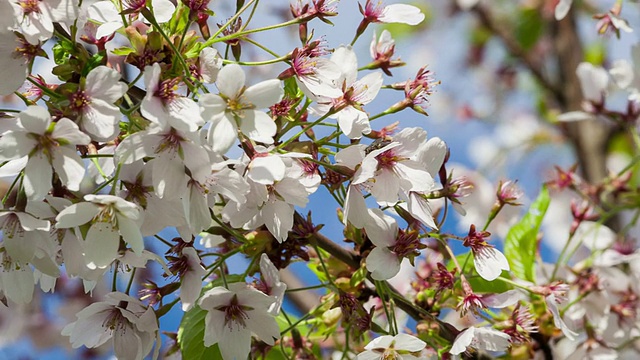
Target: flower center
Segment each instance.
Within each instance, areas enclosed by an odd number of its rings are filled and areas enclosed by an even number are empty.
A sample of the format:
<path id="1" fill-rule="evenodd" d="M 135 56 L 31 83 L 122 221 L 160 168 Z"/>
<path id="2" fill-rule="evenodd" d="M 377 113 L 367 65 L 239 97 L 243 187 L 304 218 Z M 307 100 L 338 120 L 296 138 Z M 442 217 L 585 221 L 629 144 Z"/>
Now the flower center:
<path id="1" fill-rule="evenodd" d="M 402 159 L 395 153 L 394 149 L 390 149 L 376 156 L 376 160 L 378 161 L 378 170 L 383 169 L 390 169 L 394 167 L 397 162 Z"/>
<path id="2" fill-rule="evenodd" d="M 122 313 L 118 307 L 113 307 L 112 309 L 108 310 L 108 314 L 102 324 L 102 327 L 107 329 L 112 332 L 115 331 L 125 331 L 128 327 L 128 320 L 124 317 Z M 124 305 L 126 306 L 126 302 Z"/>
<path id="3" fill-rule="evenodd" d="M 217 307 L 216 310 L 223 311 L 225 314 L 225 325 L 229 327 L 230 330 L 233 330 L 234 324 L 236 328 L 246 328 L 246 321 L 249 317 L 247 313 L 248 310 L 252 310 L 252 308 L 239 304 L 238 300 L 237 295 L 234 295 L 229 304 L 230 305 Z"/>
<path id="4" fill-rule="evenodd" d="M 165 80 L 160 83 L 158 88 L 154 94 L 154 96 L 159 97 L 165 105 L 175 99 L 178 96 L 175 93 L 178 87 L 179 80 L 177 78 Z"/>
<path id="5" fill-rule="evenodd" d="M 70 106 L 73 110 L 77 111 L 81 111 L 91 103 L 91 98 L 82 90 L 80 90 L 71 95 L 70 100 Z"/>
<path id="6" fill-rule="evenodd" d="M 23 228 L 20 225 L 19 219 L 16 214 L 11 213 L 5 217 L 4 223 L 2 225 L 2 229 L 4 236 L 10 239 L 14 237 L 16 233 L 20 234 L 24 232 Z"/>
<path id="7" fill-rule="evenodd" d="M 419 255 L 419 250 L 422 245 L 416 231 L 407 231 L 399 230 L 396 242 L 390 249 L 400 257 L 405 257 L 412 254 Z"/>
<path id="8" fill-rule="evenodd" d="M 25 15 L 29 15 L 33 13 L 41 13 L 41 11 L 39 7 L 40 3 L 41 0 L 20 0 L 18 3 L 22 9 Z"/>
<path id="9" fill-rule="evenodd" d="M 128 13 L 139 13 L 146 5 L 146 0 L 125 0 L 125 6 Z"/>

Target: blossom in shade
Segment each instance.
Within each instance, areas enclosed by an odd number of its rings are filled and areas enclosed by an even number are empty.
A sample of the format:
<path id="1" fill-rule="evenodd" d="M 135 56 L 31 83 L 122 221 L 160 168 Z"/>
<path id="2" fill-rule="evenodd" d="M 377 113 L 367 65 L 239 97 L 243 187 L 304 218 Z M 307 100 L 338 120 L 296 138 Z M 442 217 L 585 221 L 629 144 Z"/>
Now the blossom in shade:
<path id="1" fill-rule="evenodd" d="M 85 202 L 76 203 L 62 210 L 56 217 L 56 227 L 60 229 L 77 227 L 85 224 L 92 223 L 86 234 L 84 245 L 84 256 L 88 267 L 93 269 L 107 267 L 117 258 L 120 246 L 120 235 L 136 254 L 141 255 L 144 246 L 140 228 L 142 221 L 140 206 L 112 195 L 97 195 L 89 194 L 84 196 Z"/>
<path id="2" fill-rule="evenodd" d="M 114 103 L 122 97 L 127 92 L 127 85 L 119 81 L 121 76 L 119 72 L 104 66 L 99 66 L 90 71 L 85 80 L 84 86 L 70 96 L 70 108 L 78 113 L 78 119 L 81 129 L 88 134 L 95 140 L 100 141 L 109 141 L 114 139 L 119 133 L 119 124 L 122 116 L 119 109 Z"/>
<path id="3" fill-rule="evenodd" d="M 180 81 L 180 78 L 170 78 L 161 80 L 162 69 L 158 63 L 155 63 L 151 66 L 146 66 L 144 70 L 144 81 L 147 92 L 141 104 L 140 108 L 142 115 L 150 121 L 161 126 L 169 125 L 182 131 L 195 131 L 199 126 L 204 124 L 200 115 L 200 111 L 197 103 L 191 99 L 180 95 L 176 92 Z"/>
<path id="4" fill-rule="evenodd" d="M 15 160 L 28 155 L 23 183 L 25 192 L 29 200 L 42 200 L 51 188 L 53 170 L 57 173 L 61 181 L 69 190 L 77 191 L 85 173 L 84 163 L 76 151 L 76 145 L 85 145 L 90 142 L 90 138 L 79 130 L 77 125 L 67 118 L 62 118 L 53 124 L 50 114 L 45 108 L 38 106 L 30 106 L 17 116 L 22 128 L 6 133 L 0 138 L 0 161 Z"/>
<path id="5" fill-rule="evenodd" d="M 93 303 L 76 314 L 77 320 L 67 325 L 62 331 L 62 335 L 69 336 L 73 348 L 84 346 L 91 348 L 95 348 L 104 344 L 112 338 L 115 355 L 119 359 L 127 359 L 142 360 L 150 353 L 158 335 L 158 324 L 156 316 L 152 308 L 145 307 L 142 302 L 125 294 L 117 292 L 113 292 L 106 295 L 104 301 Z"/>
<path id="6" fill-rule="evenodd" d="M 401 333 L 394 336 L 386 335 L 376 338 L 366 345 L 364 351 L 357 355 L 357 360 L 384 360 L 388 359 L 405 360 L 414 360 L 421 359 L 420 353 L 427 347 L 425 342 L 411 335 Z"/>
<path id="7" fill-rule="evenodd" d="M 269 308 L 273 302 L 273 298 L 243 283 L 233 283 L 228 285 L 228 289 L 220 286 L 211 289 L 204 293 L 198 302 L 199 307 L 208 312 L 205 317 L 204 346 L 211 346 L 217 343 L 223 358 L 228 359 L 246 359 L 251 349 L 251 339 L 252 333 L 264 342 L 270 345 L 274 345 L 274 340 L 280 338 L 280 332 L 276 320 L 269 312 Z"/>
<path id="8" fill-rule="evenodd" d="M 25 81 L 30 71 L 30 65 L 36 56 L 44 56 L 45 52 L 41 48 L 40 43 L 31 44 L 22 37 L 11 31 L 0 31 L 0 68 L 4 70 L 0 74 L 0 95 L 7 95 L 18 89 Z"/>

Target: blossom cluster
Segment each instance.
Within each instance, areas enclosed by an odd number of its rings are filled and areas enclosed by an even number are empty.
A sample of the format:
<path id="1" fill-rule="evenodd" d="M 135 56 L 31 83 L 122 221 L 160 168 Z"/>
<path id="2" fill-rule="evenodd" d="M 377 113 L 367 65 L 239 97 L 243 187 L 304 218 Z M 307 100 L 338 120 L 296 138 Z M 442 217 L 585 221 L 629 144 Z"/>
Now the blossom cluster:
<path id="1" fill-rule="evenodd" d="M 475 186 L 472 176 L 450 161 L 450 149 L 443 140 L 420 127 L 405 126 L 399 113 L 423 116 L 438 82 L 425 65 L 406 81 L 394 82 L 391 70 L 402 65 L 391 31 L 374 34 L 365 66 L 354 46 L 373 23 L 419 25 L 426 18 L 418 6 L 367 1 L 358 7 L 362 17 L 350 44 L 329 44 L 309 30 L 315 19 L 328 23 L 338 12 L 338 0 L 293 0 L 287 21 L 259 29 L 251 23 L 260 1 L 240 1 L 228 21 L 216 15 L 224 9 L 203 0 L 149 1 L 0 0 L 0 9 L 10 16 L 0 18 L 0 95 L 14 95 L 17 109 L 0 109 L 0 174 L 12 180 L 0 212 L 0 290 L 4 306 L 17 309 L 35 301 L 38 287 L 46 293 L 80 282 L 87 301 L 61 331 L 73 348 L 98 348 L 109 341 L 117 359 L 140 359 L 179 352 L 185 359 L 208 352 L 227 360 L 268 355 L 316 359 L 333 350 L 345 359 L 422 359 L 445 353 L 547 351 L 552 337 L 588 354 L 600 345 L 607 352 L 629 343 L 638 331 L 635 256 L 614 251 L 617 235 L 590 212 L 596 207 L 609 208 L 607 196 L 632 197 L 623 172 L 604 181 L 598 191 L 571 171 L 563 173 L 548 188 L 570 189 L 591 202 L 572 206 L 573 222 L 566 248 L 583 246 L 594 255 L 572 267 L 550 267 L 535 257 L 539 227 L 550 201 L 547 186 L 518 224 L 513 224 L 502 248 L 491 242 L 493 224 L 508 209 L 518 207 L 523 194 L 514 181 L 502 181 L 491 192 L 484 223 L 470 222 L 461 236 L 444 230 L 449 208 L 464 216 L 475 206 L 470 195 Z M 640 98 L 632 64 L 618 61 L 609 72 L 585 63 L 577 68 L 585 99 L 585 111 L 561 114 L 559 120 L 610 118 L 628 128 L 638 120 Z M 290 274 L 290 263 L 305 260 L 324 290 L 321 302 L 296 319 L 286 311 L 285 301 L 307 288 L 291 289 L 280 273 Z M 321 192 L 336 201 L 345 244 L 324 237 L 311 212 L 305 217 L 300 213 Z M 250 34 L 297 26 L 300 44 L 282 56 L 251 39 Z M 173 346 L 163 346 L 159 320 L 178 304 L 181 321 Z M 629 95 L 627 112 L 607 110 L 605 102 L 609 76 Z M 399 94 L 400 99 L 378 114 L 370 114 L 384 90 Z M 270 55 L 265 61 L 245 61 L 241 49 L 255 45 Z M 403 292 L 390 283 L 409 266 L 416 277 Z M 558 20 L 569 12 L 570 2 L 560 1 L 555 13 Z M 36 73 L 43 64 L 52 66 L 53 81 Z M 248 262 L 240 273 L 231 273 L 229 264 L 244 259 Z M 154 262 L 162 269 L 161 281 L 149 280 Z M 617 12 L 608 25 L 627 32 Z M 405 331 L 403 316 L 413 317 L 419 325 Z M 251 72 L 275 63 L 280 73 Z M 449 312 L 469 321 L 466 325 L 440 315 Z M 376 119 L 385 117 L 398 122 L 377 128 Z M 107 275 L 112 279 L 110 293 L 103 294 Z M 466 250 L 456 256 L 451 242 Z M 215 33 L 208 25 L 219 20 Z M 334 339 L 329 345 L 318 339 Z"/>

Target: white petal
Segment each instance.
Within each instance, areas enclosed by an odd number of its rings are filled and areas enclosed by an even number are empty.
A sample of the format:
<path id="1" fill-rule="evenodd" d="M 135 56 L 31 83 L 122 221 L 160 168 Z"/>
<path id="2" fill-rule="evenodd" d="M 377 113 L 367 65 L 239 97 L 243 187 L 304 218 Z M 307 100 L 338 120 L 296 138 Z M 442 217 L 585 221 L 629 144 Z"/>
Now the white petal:
<path id="1" fill-rule="evenodd" d="M 109 68 L 106 66 L 98 66 L 92 70 L 87 76 L 85 89 L 91 96 L 112 104 L 122 97 L 127 90 L 127 86 L 124 82 L 120 82 L 121 75 L 117 70 Z"/>
<path id="2" fill-rule="evenodd" d="M 398 231 L 398 225 L 394 218 L 383 213 L 380 209 L 375 208 L 373 209 L 368 209 L 368 215 L 364 227 L 367 233 L 367 235 L 373 244 L 379 247 L 388 247 L 394 245 Z"/>
<path id="3" fill-rule="evenodd" d="M 552 294 L 544 298 L 547 305 L 548 310 L 553 314 L 554 324 L 556 327 L 560 329 L 567 338 L 573 341 L 577 338 L 578 335 L 579 334 L 569 328 L 564 321 L 560 313 L 556 303 L 555 296 Z"/>
<path id="4" fill-rule="evenodd" d="M 556 6 L 555 11 L 555 19 L 559 21 L 563 19 L 568 13 L 570 9 L 573 0 L 560 0 Z"/>
<path id="5" fill-rule="evenodd" d="M 267 108 L 277 103 L 282 99 L 284 92 L 281 81 L 277 79 L 270 80 L 264 81 L 245 89 L 244 96 L 248 103 L 254 105 L 256 109 Z"/>
<path id="6" fill-rule="evenodd" d="M 213 151 L 220 154 L 225 154 L 237 139 L 237 128 L 234 120 L 227 116 L 220 116 L 212 121 L 212 124 L 208 130 L 207 140 Z"/>
<path id="7" fill-rule="evenodd" d="M 84 245 L 85 253 L 85 261 L 88 267 L 92 269 L 99 268 L 104 268 L 110 265 L 118 256 L 119 242 L 120 236 L 115 228 L 111 224 L 103 222 L 97 222 L 92 225 L 87 234 Z"/>
<path id="8" fill-rule="evenodd" d="M 280 242 L 282 242 L 286 240 L 288 236 L 288 232 L 293 228 L 293 216 L 294 210 L 293 206 L 281 201 L 271 201 L 266 203 L 261 212 L 265 225 L 272 235 Z"/>
<path id="9" fill-rule="evenodd" d="M 411 352 L 418 352 L 422 350 L 426 347 L 426 343 L 419 339 L 413 336 L 407 334 L 401 333 L 395 336 L 395 348 Z"/>
<path id="10" fill-rule="evenodd" d="M 510 306 L 515 305 L 518 301 L 527 299 L 524 293 L 518 290 L 510 290 L 503 293 L 484 296 L 482 301 L 487 307 L 496 308 L 504 308 Z"/>
<path id="11" fill-rule="evenodd" d="M 364 227 L 367 221 L 368 217 L 368 213 L 366 204 L 363 196 L 361 192 L 357 188 L 353 186 L 349 186 L 347 191 L 347 195 L 345 201 L 343 221 L 346 224 L 348 220 L 353 226 L 360 229 Z"/>
<path id="12" fill-rule="evenodd" d="M 400 262 L 396 254 L 383 247 L 375 247 L 369 254 L 366 259 L 366 264 L 367 270 L 371 272 L 371 276 L 376 280 L 387 280 L 395 276 L 400 271 Z"/>
<path id="13" fill-rule="evenodd" d="M 488 281 L 492 281 L 499 277 L 502 271 L 510 269 L 507 259 L 500 251 L 494 248 L 489 248 L 485 247 L 482 251 L 474 254 L 474 264 L 476 270 L 481 277 Z"/>
<path id="14" fill-rule="evenodd" d="M 69 228 L 79 226 L 87 223 L 93 219 L 99 212 L 100 208 L 94 204 L 87 202 L 83 202 L 71 205 L 60 212 L 56 217 L 56 222 L 55 226 L 60 229 L 65 228 Z"/>
<path id="15" fill-rule="evenodd" d="M 168 22 L 172 17 L 175 10 L 175 5 L 171 1 L 167 0 L 152 0 L 153 13 L 158 23 L 162 24 Z"/>
<path id="16" fill-rule="evenodd" d="M 459 334 L 454 341 L 453 345 L 449 352 L 450 354 L 454 355 L 458 355 L 465 351 L 472 341 L 474 337 L 475 331 L 475 327 L 470 327 Z"/>
<path id="17" fill-rule="evenodd" d="M 47 158 L 40 152 L 39 152 L 30 158 L 25 169 L 25 173 L 23 181 L 24 189 L 28 199 L 32 201 L 38 201 L 44 199 L 51 188 L 51 181 L 53 172 L 50 164 Z"/>
<path id="18" fill-rule="evenodd" d="M 392 4 L 385 7 L 382 14 L 379 18 L 380 21 L 384 23 L 402 23 L 410 25 L 416 25 L 420 23 L 424 20 L 425 16 L 420 10 L 420 9 L 414 6 L 405 4 Z"/>
<path id="19" fill-rule="evenodd" d="M 285 164 L 279 156 L 275 155 L 269 155 L 262 157 L 257 157 L 253 159 L 249 166 L 248 178 L 259 184 L 269 185 L 275 182 L 283 179 L 285 172 Z"/>
<path id="20" fill-rule="evenodd" d="M 18 115 L 18 119 L 20 123 L 25 129 L 28 132 L 41 135 L 44 134 L 51 122 L 51 117 L 48 111 L 44 107 L 32 105 Z"/>
<path id="21" fill-rule="evenodd" d="M 355 83 L 357 76 L 357 59 L 356 55 L 351 46 L 342 45 L 335 49 L 333 54 L 331 56 L 330 60 L 337 65 L 345 79 L 345 82 L 348 87 Z"/>
<path id="22" fill-rule="evenodd" d="M 239 65 L 235 64 L 228 64 L 220 70 L 216 84 L 221 94 L 223 94 L 228 97 L 232 99 L 236 99 L 241 90 L 245 83 L 245 73 Z"/>
<path id="23" fill-rule="evenodd" d="M 126 217 L 117 213 L 118 229 L 124 240 L 131 248 L 137 255 L 141 255 L 144 248 L 143 239 L 140 231 L 140 227 L 137 223 Z"/>
<path id="24" fill-rule="evenodd" d="M 244 116 L 240 122 L 240 128 L 243 133 L 252 140 L 266 144 L 273 144 L 273 137 L 276 133 L 277 127 L 272 118 L 263 111 L 248 110 L 244 112 Z"/>
<path id="25" fill-rule="evenodd" d="M 67 147 L 59 147 L 58 151 L 54 152 L 53 161 L 52 165 L 57 174 L 58 174 L 62 184 L 72 191 L 78 191 L 81 183 L 84 177 L 85 171 L 84 163 L 76 151 L 77 150 Z"/>
<path id="26" fill-rule="evenodd" d="M 56 139 L 63 139 L 74 145 L 88 145 L 91 141 L 90 137 L 80 131 L 78 126 L 74 122 L 67 118 L 61 118 L 55 125 L 54 129 L 51 136 Z"/>

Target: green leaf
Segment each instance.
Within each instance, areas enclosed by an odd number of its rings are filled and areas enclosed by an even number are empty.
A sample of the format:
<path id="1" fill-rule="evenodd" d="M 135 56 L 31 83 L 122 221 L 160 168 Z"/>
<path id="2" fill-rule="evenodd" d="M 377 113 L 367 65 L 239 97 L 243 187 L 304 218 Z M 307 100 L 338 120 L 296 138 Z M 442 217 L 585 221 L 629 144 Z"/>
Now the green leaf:
<path id="1" fill-rule="evenodd" d="M 355 271 L 350 280 L 350 285 L 351 287 L 355 287 L 362 283 L 365 279 L 367 274 L 367 270 L 365 267 L 361 267 L 356 271 Z"/>
<path id="2" fill-rule="evenodd" d="M 106 59 L 106 51 L 101 51 L 93 55 L 85 65 L 83 68 L 81 76 L 86 77 L 89 73 L 90 71 L 99 66 L 103 64 L 105 59 Z"/>
<path id="3" fill-rule="evenodd" d="M 126 56 L 136 51 L 135 50 L 135 49 L 128 47 L 122 47 L 112 50 L 112 52 L 115 55 L 122 56 Z"/>
<path id="4" fill-rule="evenodd" d="M 505 242 L 504 253 L 509 263 L 512 273 L 519 278 L 533 282 L 535 282 L 535 259 L 537 247 L 537 237 L 541 223 L 549 206 L 550 198 L 548 190 L 544 185 L 540 193 L 537 198 L 532 204 L 526 215 L 516 224 L 510 229 L 506 237 Z"/>
<path id="5" fill-rule="evenodd" d="M 520 11 L 516 27 L 515 37 L 519 44 L 525 49 L 531 49 L 536 43 L 542 34 L 544 29 L 543 27 L 544 23 L 540 13 L 537 8 L 525 8 Z"/>
<path id="6" fill-rule="evenodd" d="M 294 77 L 291 77 L 284 80 L 284 92 L 286 96 L 292 99 L 294 99 L 298 97 L 299 89 L 296 82 Z"/>
<path id="7" fill-rule="evenodd" d="M 179 328 L 177 337 L 181 352 L 182 358 L 195 360 L 202 359 L 222 359 L 217 343 L 209 347 L 204 346 L 205 317 L 208 312 L 196 306 L 186 313 L 182 320 Z"/>

